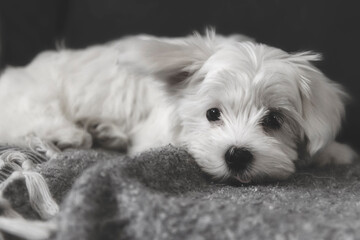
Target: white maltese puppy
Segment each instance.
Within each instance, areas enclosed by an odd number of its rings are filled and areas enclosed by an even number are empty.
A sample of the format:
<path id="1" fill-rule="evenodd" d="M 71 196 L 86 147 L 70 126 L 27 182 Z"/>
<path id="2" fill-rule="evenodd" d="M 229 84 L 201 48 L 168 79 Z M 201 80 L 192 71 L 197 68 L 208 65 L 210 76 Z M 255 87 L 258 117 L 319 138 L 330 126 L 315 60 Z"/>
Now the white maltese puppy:
<path id="1" fill-rule="evenodd" d="M 242 35 L 220 36 L 209 30 L 205 36 L 196 35 L 172 39 L 147 36 L 128 37 L 106 45 L 95 46 L 82 50 L 65 50 L 42 52 L 28 66 L 20 68 L 7 67 L 0 78 L 0 107 L 2 112 L 0 120 L 0 142 L 24 146 L 31 145 L 51 156 L 57 150 L 71 147 L 88 148 L 95 144 L 102 147 L 127 151 L 131 154 L 170 143 L 179 146 L 185 146 L 203 170 L 215 177 L 225 179 L 234 178 L 244 183 L 268 179 L 284 179 L 294 172 L 296 164 L 309 162 L 321 164 L 332 163 L 341 164 L 350 163 L 356 154 L 349 147 L 333 141 L 341 125 L 346 95 L 339 85 L 331 81 L 311 63 L 320 59 L 320 55 L 309 52 L 290 54 L 279 49 L 258 43 Z"/>

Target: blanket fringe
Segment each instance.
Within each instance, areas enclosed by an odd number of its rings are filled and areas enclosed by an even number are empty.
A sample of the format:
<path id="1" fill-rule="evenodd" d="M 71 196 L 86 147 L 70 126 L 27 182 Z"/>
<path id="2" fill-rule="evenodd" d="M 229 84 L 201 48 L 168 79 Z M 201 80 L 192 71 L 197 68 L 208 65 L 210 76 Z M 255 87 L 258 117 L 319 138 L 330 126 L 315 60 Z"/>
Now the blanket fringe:
<path id="1" fill-rule="evenodd" d="M 0 198 L 0 210 L 2 214 L 1 218 L 2 217 L 11 218 L 22 218 L 22 216 L 13 209 L 12 209 L 11 205 L 6 199 L 2 198 Z"/>
<path id="2" fill-rule="evenodd" d="M 56 215 L 59 211 L 59 208 L 57 204 L 53 199 L 50 192 L 48 187 L 43 177 L 39 173 L 27 171 L 23 173 L 26 181 L 26 185 L 29 193 L 29 197 L 31 206 L 38 212 L 43 219 L 49 219 Z"/>
<path id="3" fill-rule="evenodd" d="M 43 219 L 49 219 L 57 214 L 59 210 L 57 203 L 53 199 L 45 180 L 42 175 L 36 172 L 38 165 L 48 160 L 44 155 L 31 149 L 24 149 L 16 147 L 6 146 L 2 146 L 0 149 L 0 197 L 4 189 L 14 180 L 24 178 L 29 195 L 30 203 L 34 210 L 38 212 Z"/>
<path id="4" fill-rule="evenodd" d="M 13 210 L 9 201 L 5 199 L 0 197 L 0 211 L 2 212 L 2 216 L 0 216 L 0 239 L 4 239 L 3 233 L 5 232 L 14 236 L 20 237 L 25 239 L 38 240 L 48 239 L 56 230 L 57 227 L 54 221 L 47 221 L 45 222 L 33 220 L 27 220 L 23 218 L 20 214 Z"/>
<path id="5" fill-rule="evenodd" d="M 32 221 L 26 220 L 22 218 L 10 218 L 0 217 L 0 230 L 8 233 L 25 239 L 36 240 L 41 240 L 48 239 L 51 235 L 51 234 L 55 232 L 56 228 L 56 224 L 51 221 L 46 222 L 38 221 Z"/>

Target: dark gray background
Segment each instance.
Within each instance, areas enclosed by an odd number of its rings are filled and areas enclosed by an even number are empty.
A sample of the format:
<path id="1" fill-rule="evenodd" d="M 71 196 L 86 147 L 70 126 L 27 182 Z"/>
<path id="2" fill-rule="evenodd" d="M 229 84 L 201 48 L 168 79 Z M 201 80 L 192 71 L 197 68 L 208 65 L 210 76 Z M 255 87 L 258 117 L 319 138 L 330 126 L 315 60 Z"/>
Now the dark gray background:
<path id="1" fill-rule="evenodd" d="M 145 33 L 158 35 L 173 36 L 188 34 L 195 30 L 202 30 L 207 26 L 215 26 L 219 33 L 226 34 L 237 32 L 242 33 L 255 37 L 258 41 L 279 47 L 287 51 L 313 50 L 323 53 L 324 61 L 317 66 L 334 80 L 344 85 L 353 98 L 348 107 L 347 117 L 342 131 L 339 138 L 360 150 L 360 145 L 358 140 L 360 116 L 359 100 L 360 84 L 359 60 L 360 54 L 360 12 L 355 1 L 277 0 L 225 0 L 219 1 L 201 0 L 197 1 L 193 0 L 172 1 L 168 0 L 13 0 L 0 0 L 0 21 L 1 65 L 23 65 L 27 63 L 41 50 L 54 48 L 56 40 L 62 39 L 69 48 L 78 48 L 97 43 L 102 43 L 128 34 Z"/>

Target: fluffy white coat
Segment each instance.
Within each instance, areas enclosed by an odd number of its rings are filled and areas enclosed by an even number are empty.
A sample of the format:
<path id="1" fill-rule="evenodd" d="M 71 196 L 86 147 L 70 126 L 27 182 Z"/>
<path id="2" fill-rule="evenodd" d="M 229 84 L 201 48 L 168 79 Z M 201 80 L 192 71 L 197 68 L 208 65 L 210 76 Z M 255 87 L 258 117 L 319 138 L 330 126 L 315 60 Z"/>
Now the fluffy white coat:
<path id="1" fill-rule="evenodd" d="M 39 54 L 29 65 L 20 68 L 8 67 L 2 74 L 0 80 L 0 107 L 2 112 L 0 120 L 0 142 L 24 146 L 35 145 L 51 156 L 59 149 L 71 147 L 88 148 L 95 144 L 108 148 L 126 150 L 131 154 L 151 148 L 168 144 L 185 146 L 204 170 L 217 178 L 233 177 L 242 182 L 257 181 L 268 178 L 284 179 L 294 172 L 296 163 L 315 161 L 321 164 L 332 162 L 341 164 L 350 162 L 356 155 L 348 146 L 334 142 L 344 114 L 344 101 L 346 95 L 340 86 L 330 80 L 310 62 L 320 60 L 319 55 L 311 52 L 290 54 L 279 49 L 255 42 L 250 38 L 240 35 L 225 37 L 208 30 L 205 36 L 195 34 L 189 37 L 169 39 L 146 36 L 127 37 L 104 45 L 94 46 L 81 50 L 68 50 L 50 51 Z M 238 172 L 232 171 L 226 163 L 225 154 L 232 146 L 245 147 L 251 152 L 254 158 L 249 167 Z M 281 129 L 264 129 L 264 119 L 274 109 L 281 114 Z M 212 122 L 207 119 L 206 114 L 210 108 L 218 108 L 221 113 L 219 120 Z"/>

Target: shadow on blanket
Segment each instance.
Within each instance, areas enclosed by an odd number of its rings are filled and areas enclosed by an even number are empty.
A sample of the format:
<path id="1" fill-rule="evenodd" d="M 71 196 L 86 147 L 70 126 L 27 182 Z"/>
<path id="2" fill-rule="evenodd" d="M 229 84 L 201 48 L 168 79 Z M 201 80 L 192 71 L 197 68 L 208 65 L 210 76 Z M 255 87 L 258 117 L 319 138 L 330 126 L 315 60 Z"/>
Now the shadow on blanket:
<path id="1" fill-rule="evenodd" d="M 2 207 L 0 225 L 4 238 L 10 237 L 9 232 L 30 239 L 240 239 L 324 239 L 353 238 L 360 235 L 359 181 L 360 175 L 360 167 L 358 163 L 348 166 L 309 170 L 300 172 L 287 181 L 256 185 L 232 185 L 214 182 L 200 170 L 190 155 L 180 148 L 168 146 L 147 152 L 133 158 L 122 156 L 117 153 L 98 150 L 69 150 L 49 161 L 43 161 L 30 170 L 39 173 L 48 187 L 55 205 L 60 204 L 60 212 L 53 213 L 54 206 L 46 206 L 48 199 L 44 196 L 35 198 L 43 204 L 34 203 L 34 194 L 30 192 L 25 170 L 17 169 L 22 174 L 17 174 L 12 181 L 2 184 L 2 199 L 0 203 Z"/>

